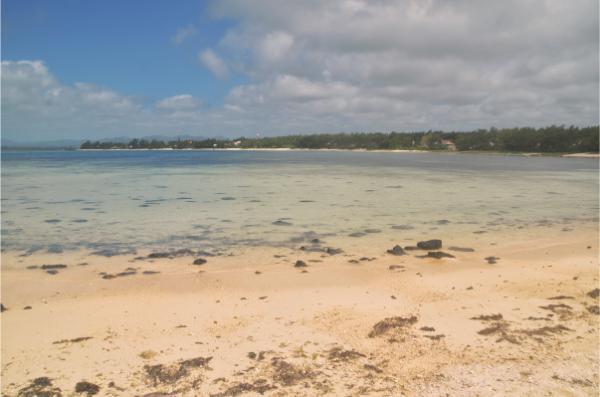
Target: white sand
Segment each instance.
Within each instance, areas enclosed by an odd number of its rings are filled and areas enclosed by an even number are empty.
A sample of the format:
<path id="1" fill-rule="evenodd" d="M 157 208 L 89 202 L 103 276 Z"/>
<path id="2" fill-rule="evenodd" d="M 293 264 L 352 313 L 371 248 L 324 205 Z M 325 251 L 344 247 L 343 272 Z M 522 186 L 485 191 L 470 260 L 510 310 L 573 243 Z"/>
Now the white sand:
<path id="1" fill-rule="evenodd" d="M 193 266 L 191 257 L 135 261 L 129 256 L 106 258 L 84 254 L 19 256 L 4 252 L 2 259 L 2 303 L 9 309 L 2 313 L 2 395 L 15 395 L 36 377 L 48 376 L 64 395 L 74 395 L 75 383 L 86 380 L 100 386 L 100 395 L 191 395 L 258 395 L 257 390 L 269 395 L 429 396 L 460 395 L 539 395 L 598 396 L 598 317 L 587 310 L 599 302 L 585 294 L 598 287 L 598 229 L 571 233 L 531 230 L 531 238 L 511 242 L 511 236 L 490 236 L 471 253 L 453 252 L 455 259 L 417 259 L 418 250 L 398 258 L 384 253 L 386 247 L 373 247 L 381 253 L 374 261 L 347 262 L 361 254 L 335 256 L 278 249 L 249 249 L 234 256 L 209 258 L 206 265 Z M 415 315 L 418 320 L 415 324 L 389 330 L 376 337 L 368 337 L 375 324 L 387 317 Z M 153 382 L 144 366 L 163 364 L 161 374 L 173 375 L 177 381 Z M 24 266 L 63 262 L 69 266 L 54 276 Z M 129 267 L 139 269 L 136 275 L 103 280 L 98 272 L 118 273 Z M 181 365 L 180 360 L 212 356 L 208 366 Z M 497 314 L 504 316 L 502 321 L 471 320 L 473 316 Z M 307 261 L 307 274 L 292 265 L 298 258 Z M 490 266 L 483 258 L 491 255 L 502 258 Z M 53 343 L 80 337 L 92 337 L 82 342 Z M 571 308 L 542 309 L 549 304 L 565 304 Z M 486 336 L 477 332 L 495 326 L 497 331 Z M 161 274 L 143 275 L 141 270 L 157 270 Z M 420 327 L 433 327 L 435 331 L 420 331 Z M 426 335 L 444 335 L 433 341 Z M 560 295 L 570 298 L 555 300 L 548 299 Z M 391 264 L 405 267 L 389 270 Z"/>

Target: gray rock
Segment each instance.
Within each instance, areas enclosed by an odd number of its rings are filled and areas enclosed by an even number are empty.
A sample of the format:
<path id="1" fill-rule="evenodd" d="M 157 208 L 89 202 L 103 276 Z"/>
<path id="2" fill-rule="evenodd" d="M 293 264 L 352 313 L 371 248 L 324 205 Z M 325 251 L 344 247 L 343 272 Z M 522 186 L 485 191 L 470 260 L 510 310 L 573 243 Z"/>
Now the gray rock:
<path id="1" fill-rule="evenodd" d="M 45 270 L 62 269 L 67 267 L 67 265 L 63 264 L 45 264 L 41 266 L 41 269 Z"/>
<path id="2" fill-rule="evenodd" d="M 417 247 L 423 250 L 436 250 L 442 248 L 442 241 L 438 239 L 431 239 L 433 240 L 422 241 L 417 243 Z"/>
<path id="3" fill-rule="evenodd" d="M 454 258 L 454 256 L 450 254 L 440 251 L 430 251 L 432 252 L 428 252 L 427 257 L 436 258 L 434 259 L 450 258 Z"/>
<path id="4" fill-rule="evenodd" d="M 476 251 L 472 248 L 464 247 L 459 247 L 451 246 L 453 247 L 448 247 L 447 249 L 452 251 L 461 252 L 472 252 Z"/>
<path id="5" fill-rule="evenodd" d="M 398 256 L 405 255 L 405 253 L 402 247 L 398 245 L 396 245 L 391 249 L 387 250 L 387 253 Z"/>
<path id="6" fill-rule="evenodd" d="M 306 267 L 308 266 L 305 262 L 301 260 L 297 260 L 294 266 L 295 267 L 297 268 Z"/>

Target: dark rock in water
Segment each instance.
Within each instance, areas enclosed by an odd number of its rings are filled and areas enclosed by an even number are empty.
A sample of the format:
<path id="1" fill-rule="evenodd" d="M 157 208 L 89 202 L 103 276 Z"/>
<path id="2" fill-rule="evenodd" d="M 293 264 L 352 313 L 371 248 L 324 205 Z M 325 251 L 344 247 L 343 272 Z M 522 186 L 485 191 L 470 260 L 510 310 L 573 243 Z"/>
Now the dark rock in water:
<path id="1" fill-rule="evenodd" d="M 330 255 L 334 255 L 342 253 L 343 251 L 342 249 L 336 248 L 327 247 L 325 250 L 326 253 Z"/>
<path id="2" fill-rule="evenodd" d="M 81 381 L 76 384 L 75 388 L 75 392 L 78 393 L 85 393 L 89 396 L 95 395 L 99 392 L 100 388 L 98 385 L 85 381 Z"/>
<path id="3" fill-rule="evenodd" d="M 587 293 L 588 296 L 595 299 L 599 297 L 600 295 L 600 290 L 599 288 L 595 288 L 595 289 Z"/>
<path id="4" fill-rule="evenodd" d="M 310 241 L 312 244 L 319 244 L 320 242 L 321 241 L 317 238 L 313 239 Z"/>
<path id="5" fill-rule="evenodd" d="M 4 305 L 0 303 L 0 312 L 4 312 L 4 311 L 8 310 Z"/>
<path id="6" fill-rule="evenodd" d="M 440 220 L 436 221 L 436 224 L 441 225 L 445 225 L 450 223 L 451 222 L 445 219 Z"/>
<path id="7" fill-rule="evenodd" d="M 63 248 L 61 245 L 57 244 L 50 244 L 47 249 L 47 252 L 50 253 L 63 253 Z"/>
<path id="8" fill-rule="evenodd" d="M 361 237 L 366 236 L 366 233 L 360 232 L 355 232 L 350 234 L 349 233 L 349 237 Z"/>
<path id="9" fill-rule="evenodd" d="M 449 258 L 456 258 L 452 255 L 441 251 L 430 251 L 429 253 L 428 251 L 427 257 L 436 258 L 436 259 Z"/>
<path id="10" fill-rule="evenodd" d="M 45 264 L 41 266 L 41 269 L 46 270 L 59 269 L 63 269 L 67 267 L 67 265 L 63 264 Z"/>
<path id="11" fill-rule="evenodd" d="M 397 245 L 396 245 L 391 249 L 387 250 L 387 253 L 398 256 L 405 255 L 405 253 L 401 246 Z"/>
<path id="12" fill-rule="evenodd" d="M 148 258 L 156 259 L 154 258 L 168 258 L 172 255 L 168 252 L 156 252 L 148 254 Z"/>
<path id="13" fill-rule="evenodd" d="M 292 223 L 284 221 L 285 220 L 277 220 L 271 223 L 274 225 L 279 226 L 291 226 L 292 224 Z"/>
<path id="14" fill-rule="evenodd" d="M 62 397 L 62 392 L 60 388 L 52 386 L 52 382 L 50 378 L 46 377 L 40 377 L 31 381 L 29 385 L 19 390 L 17 397 Z"/>
<path id="15" fill-rule="evenodd" d="M 325 250 L 320 247 L 321 246 L 316 245 L 314 246 L 303 246 L 299 247 L 300 250 L 308 252 L 327 252 L 325 248 Z"/>
<path id="16" fill-rule="evenodd" d="M 185 248 L 181 249 L 179 249 L 171 252 L 171 255 L 177 257 L 185 256 L 189 256 L 196 255 L 196 253 L 192 250 Z"/>
<path id="17" fill-rule="evenodd" d="M 379 229 L 365 229 L 364 232 L 367 233 L 379 233 L 382 231 Z"/>
<path id="18" fill-rule="evenodd" d="M 207 261 L 207 260 L 203 258 L 198 258 L 193 261 L 194 266 L 195 265 L 202 265 L 208 262 Z"/>
<path id="19" fill-rule="evenodd" d="M 431 239 L 433 240 L 422 241 L 417 243 L 417 247 L 423 250 L 436 250 L 442 248 L 442 241 L 438 239 Z"/>
<path id="20" fill-rule="evenodd" d="M 103 249 L 92 252 L 91 255 L 93 255 L 109 257 L 121 255 L 134 255 L 138 252 L 135 249 L 131 248 L 121 248 L 123 249 L 115 248 L 116 249 L 110 248 L 105 248 L 107 249 Z"/>
<path id="21" fill-rule="evenodd" d="M 409 225 L 394 225 L 390 227 L 396 230 L 410 230 L 414 229 L 414 227 Z"/>
<path id="22" fill-rule="evenodd" d="M 305 262 L 301 260 L 297 260 L 294 266 L 295 267 L 297 268 L 306 267 L 308 266 Z"/>
<path id="23" fill-rule="evenodd" d="M 60 223 L 62 221 L 59 219 L 49 219 L 44 221 L 47 223 L 52 224 Z"/>
<path id="24" fill-rule="evenodd" d="M 235 199 L 237 198 L 233 197 L 225 196 L 227 197 L 222 197 L 221 200 L 228 201 L 237 200 Z"/>
<path id="25" fill-rule="evenodd" d="M 485 258 L 484 258 L 488 263 L 489 264 L 495 264 L 500 258 L 494 256 L 490 256 Z"/>
<path id="26" fill-rule="evenodd" d="M 461 252 L 472 252 L 476 251 L 472 248 L 464 247 L 459 247 L 451 246 L 453 247 L 448 247 L 447 249 L 452 251 Z"/>

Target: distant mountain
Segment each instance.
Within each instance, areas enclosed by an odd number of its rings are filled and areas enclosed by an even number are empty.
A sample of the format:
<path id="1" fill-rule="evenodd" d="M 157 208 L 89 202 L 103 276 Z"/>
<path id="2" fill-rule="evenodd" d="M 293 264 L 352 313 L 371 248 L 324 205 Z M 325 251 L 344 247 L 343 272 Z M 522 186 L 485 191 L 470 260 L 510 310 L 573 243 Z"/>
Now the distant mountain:
<path id="1" fill-rule="evenodd" d="M 88 139 L 72 139 L 53 140 L 26 142 L 22 142 L 5 138 L 1 138 L 1 145 L 3 149 L 49 149 L 72 148 L 79 148 L 83 142 L 87 141 Z M 134 137 L 127 137 L 123 136 L 115 137 L 89 139 L 91 141 L 122 143 L 126 143 L 135 138 L 139 139 L 164 141 L 181 140 L 203 140 L 207 138 L 202 136 L 182 135 L 171 136 L 163 135 L 150 135 L 152 136 Z"/>
<path id="2" fill-rule="evenodd" d="M 78 148 L 84 140 L 67 139 L 61 140 L 38 141 L 36 142 L 23 142 L 15 141 L 10 139 L 2 138 L 1 145 L 3 149 L 10 149 L 21 148 L 25 149 L 30 148 L 46 148 L 50 149 L 61 148 Z"/>

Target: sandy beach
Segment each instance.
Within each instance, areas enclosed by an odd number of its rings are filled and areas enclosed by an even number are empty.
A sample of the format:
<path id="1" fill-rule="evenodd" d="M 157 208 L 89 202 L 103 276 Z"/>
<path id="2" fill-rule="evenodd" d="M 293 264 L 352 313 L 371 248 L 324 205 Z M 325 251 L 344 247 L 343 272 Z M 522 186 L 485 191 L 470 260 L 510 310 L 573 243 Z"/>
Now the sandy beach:
<path id="1" fill-rule="evenodd" d="M 520 235 L 490 234 L 476 240 L 469 236 L 443 241 L 441 251 L 455 256 L 439 259 L 426 257 L 428 250 L 405 250 L 405 256 L 386 253 L 391 246 L 371 246 L 366 252 L 251 248 L 216 257 L 202 256 L 206 263 L 194 265 L 197 254 L 171 252 L 172 258 L 152 258 L 151 252 L 105 257 L 84 252 L 22 256 L 4 252 L 2 259 L 2 302 L 6 309 L 2 314 L 2 394 L 7 396 L 62 395 L 150 396 L 325 395 L 359 396 L 534 395 L 594 396 L 598 394 L 598 237 L 596 227 L 569 233 L 533 227 Z M 65 268 L 41 269 L 42 264 L 66 264 Z M 403 248 L 416 243 L 397 241 Z"/>

